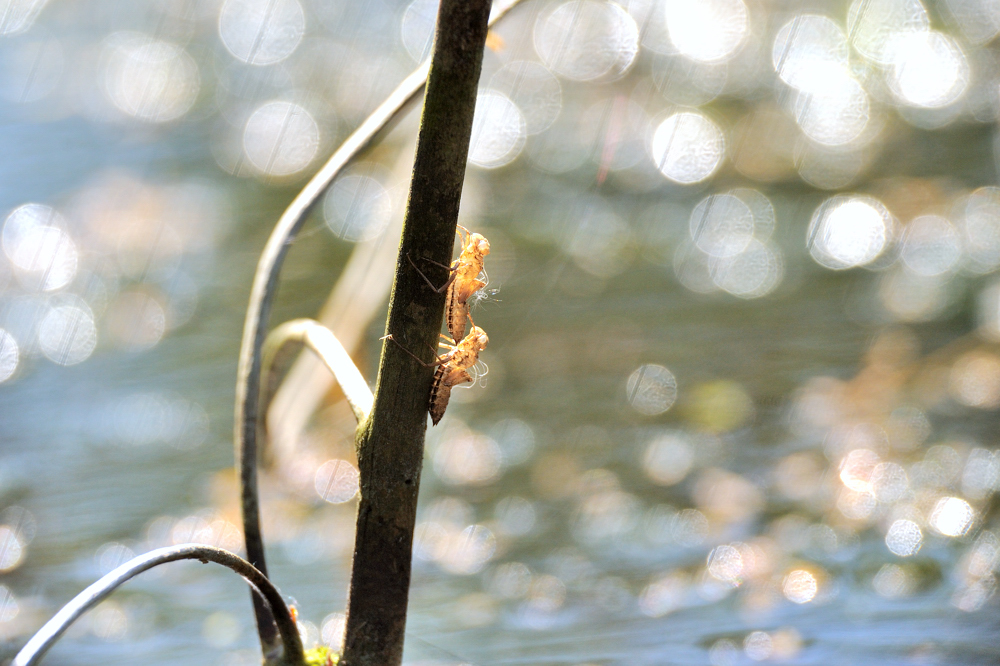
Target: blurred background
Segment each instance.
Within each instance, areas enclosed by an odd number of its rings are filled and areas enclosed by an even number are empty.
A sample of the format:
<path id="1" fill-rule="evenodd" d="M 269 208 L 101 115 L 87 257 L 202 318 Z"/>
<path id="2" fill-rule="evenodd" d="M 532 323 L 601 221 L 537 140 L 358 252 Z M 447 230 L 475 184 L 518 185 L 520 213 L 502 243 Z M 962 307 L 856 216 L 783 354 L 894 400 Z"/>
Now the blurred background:
<path id="1" fill-rule="evenodd" d="M 994 136 L 1000 107 L 1000 4 L 995 0 L 809 2 L 737 0 L 526 0 L 493 31 L 485 59 L 460 222 L 490 239 L 489 284 L 472 313 L 490 335 L 485 380 L 455 394 L 443 423 L 429 432 L 419 511 L 406 657 L 409 664 L 959 664 L 993 664 L 1000 658 L 995 574 L 1000 560 L 998 418 L 1000 399 L 1000 207 Z M 237 352 L 252 272 L 267 235 L 288 202 L 345 136 L 430 52 L 434 0 L 0 0 L 0 414 L 0 663 L 76 592 L 136 553 L 191 540 L 240 549 L 231 435 Z M 273 579 L 298 607 L 306 642 L 340 645 L 356 507 L 353 416 L 324 372 L 302 356 L 272 406 L 263 525 Z M 416 109 L 341 175 L 317 206 L 291 250 L 272 322 L 317 315 L 338 333 L 372 383 L 418 120 Z M 260 661 L 248 596 L 242 582 L 217 568 L 175 563 L 131 583 L 80 621 L 47 658 L 58 664 L 254 664 Z"/>

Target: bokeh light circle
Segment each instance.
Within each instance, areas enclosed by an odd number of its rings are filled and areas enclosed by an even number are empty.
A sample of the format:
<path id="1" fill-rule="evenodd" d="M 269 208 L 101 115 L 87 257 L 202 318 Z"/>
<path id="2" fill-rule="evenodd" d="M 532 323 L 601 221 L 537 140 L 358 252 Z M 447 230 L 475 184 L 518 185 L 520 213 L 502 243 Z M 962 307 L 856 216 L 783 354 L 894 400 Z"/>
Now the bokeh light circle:
<path id="1" fill-rule="evenodd" d="M 929 521 L 930 525 L 942 535 L 950 537 L 959 537 L 965 535 L 971 527 L 975 519 L 975 512 L 966 500 L 955 497 L 946 497 L 939 500 L 935 505 L 931 513 Z"/>
<path id="2" fill-rule="evenodd" d="M 106 63 L 103 82 L 107 96 L 119 110 L 137 119 L 149 122 L 165 122 L 177 119 L 189 111 L 197 99 L 201 83 L 198 68 L 193 58 L 181 47 L 171 42 L 156 39 L 143 33 L 121 32 L 111 35 L 105 42 Z"/>
<path id="3" fill-rule="evenodd" d="M 93 352 L 97 343 L 97 332 L 93 315 L 83 304 L 58 306 L 49 310 L 40 323 L 38 334 L 39 345 L 43 354 L 52 361 L 60 365 L 74 365 L 85 361 Z"/>
<path id="4" fill-rule="evenodd" d="M 404 10 L 401 26 L 401 39 L 406 50 L 414 61 L 421 62 L 430 55 L 433 40 L 438 8 L 440 0 L 415 0 Z"/>
<path id="5" fill-rule="evenodd" d="M 325 462 L 317 469 L 314 478 L 314 485 L 316 493 L 325 501 L 332 504 L 341 504 L 353 499 L 359 488 L 359 472 L 352 464 L 344 460 L 334 459 Z"/>
<path id="6" fill-rule="evenodd" d="M 42 204 L 30 203 L 18 207 L 8 215 L 3 227 L 2 244 L 4 252 L 17 272 L 17 277 L 27 288 L 45 291 L 54 291 L 66 286 L 75 278 L 78 267 L 78 249 L 65 230 L 66 219 L 51 207 Z"/>
<path id="7" fill-rule="evenodd" d="M 779 249 L 771 243 L 762 242 L 753 237 L 743 250 L 734 255 L 726 257 L 713 257 L 709 262 L 709 271 L 713 282 L 721 289 L 739 298 L 752 299 L 763 297 L 774 291 L 781 282 L 784 274 L 784 263 L 783 256 Z"/>
<path id="8" fill-rule="evenodd" d="M 916 274 L 928 277 L 945 274 L 955 268 L 961 259 L 962 251 L 961 239 L 958 232 L 948 219 L 935 215 L 922 215 L 914 219 L 907 224 L 903 235 L 900 256 L 906 266 Z"/>
<path id="9" fill-rule="evenodd" d="M 472 128 L 468 159 L 471 163 L 483 168 L 498 168 L 511 162 L 519 155 L 524 145 L 527 134 L 525 120 L 519 108 L 507 96 L 495 91 L 487 90 L 478 94 Z"/>
<path id="10" fill-rule="evenodd" d="M 789 572 L 786 576 L 782 584 L 782 592 L 787 599 L 797 604 L 804 604 L 813 600 L 818 592 L 819 586 L 816 577 L 812 572 L 805 569 L 796 569 Z"/>
<path id="11" fill-rule="evenodd" d="M 887 548 L 893 553 L 902 557 L 912 556 L 918 552 L 922 544 L 923 534 L 918 524 L 910 520 L 904 519 L 899 519 L 893 522 L 886 534 L 885 541 Z"/>
<path id="12" fill-rule="evenodd" d="M 152 348 L 159 343 L 166 331 L 167 322 L 165 309 L 159 299 L 147 291 L 136 289 L 130 289 L 119 293 L 109 306 L 105 315 L 105 326 L 111 338 L 125 350 L 135 352 Z"/>
<path id="13" fill-rule="evenodd" d="M 651 155 L 659 171 L 670 180 L 683 184 L 697 183 L 710 177 L 717 169 L 721 163 L 725 149 L 723 134 L 716 124 L 700 113 L 690 112 L 682 112 L 670 116 L 657 126 L 651 141 Z"/>
<path id="14" fill-rule="evenodd" d="M 872 197 L 858 196 L 835 196 L 823 202 L 813 214 L 807 237 L 807 242 L 810 253 L 817 262 L 828 268 L 839 270 L 865 265 L 875 260 L 886 248 L 891 238 L 892 216 L 882 203 Z"/>
<path id="15" fill-rule="evenodd" d="M 718 257 L 731 257 L 743 251 L 748 245 L 754 234 L 754 216 L 750 208 L 738 197 L 731 194 L 718 194 L 704 198 L 693 208 L 689 221 L 689 233 L 696 246 L 708 255 Z"/>
<path id="16" fill-rule="evenodd" d="M 934 31 L 901 33 L 893 37 L 887 48 L 890 67 L 888 82 L 891 89 L 901 101 L 914 107 L 940 108 L 957 100 L 965 91 L 969 83 L 969 66 L 964 54 L 956 42 L 944 34 Z"/>
<path id="17" fill-rule="evenodd" d="M 805 135 L 817 143 L 827 146 L 842 146 L 858 139 L 867 127 L 870 115 L 870 103 L 865 89 L 840 66 L 818 69 L 813 75 L 824 82 L 823 86 L 813 85 L 810 92 L 800 92 L 795 101 L 795 120 Z"/>
<path id="18" fill-rule="evenodd" d="M 18 533 L 10 525 L 0 524 L 0 573 L 7 573 L 17 568 L 23 563 L 27 548 L 27 545 Z"/>
<path id="19" fill-rule="evenodd" d="M 270 65 L 284 60 L 296 50 L 305 32 L 305 16 L 302 7 L 297 0 L 226 0 L 221 10 L 219 18 L 219 35 L 226 49 L 236 58 L 251 65 Z"/>
<path id="20" fill-rule="evenodd" d="M 715 61 L 727 59 L 733 55 L 744 41 L 749 29 L 748 10 L 742 0 L 666 0 L 664 7 L 665 16 L 670 39 L 679 52 L 696 61 Z"/>
<path id="21" fill-rule="evenodd" d="M 298 104 L 285 101 L 270 101 L 258 107 L 247 121 L 243 136 L 243 147 L 246 158 L 265 175 L 284 176 L 299 172 L 310 164 L 318 151 L 320 138 L 319 127 L 309 112 Z"/>
<path id="22" fill-rule="evenodd" d="M 772 64 L 779 77 L 790 86 L 809 92 L 818 92 L 816 87 L 823 88 L 826 83 L 819 74 L 831 65 L 847 68 L 849 51 L 846 38 L 840 26 L 825 16 L 809 15 L 798 15 L 779 29 L 774 41 L 772 51 Z"/>
<path id="23" fill-rule="evenodd" d="M 885 65 L 891 63 L 890 44 L 900 34 L 918 34 L 926 32 L 930 25 L 930 19 L 920 0 L 854 0 L 848 11 L 847 24 L 847 33 L 853 46 L 866 58 L 880 65 Z"/>
<path id="24" fill-rule="evenodd" d="M 489 88 L 504 95 L 517 106 L 524 118 L 526 132 L 530 135 L 542 132 L 550 127 L 556 120 L 562 108 L 562 90 L 558 78 L 547 68 L 540 63 L 529 61 L 515 61 L 506 64 L 491 77 Z"/>
<path id="25" fill-rule="evenodd" d="M 645 451 L 643 459 L 643 469 L 653 482 L 662 486 L 671 486 L 683 480 L 694 465 L 694 452 L 688 438 L 681 433 L 670 432 L 662 435 L 650 442 Z"/>
<path id="26" fill-rule="evenodd" d="M 600 0 L 570 0 L 539 16 L 534 27 L 534 44 L 536 52 L 547 67 L 559 75 L 571 80 L 584 81 L 621 75 L 631 66 L 638 52 L 639 40 L 638 28 L 633 18 L 617 4 Z"/>
<path id="27" fill-rule="evenodd" d="M 0 329 L 0 383 L 7 381 L 15 372 L 19 363 L 20 353 L 19 347 L 14 337 L 7 330 Z"/>
<path id="28" fill-rule="evenodd" d="M 672 372 L 664 366 L 655 364 L 647 364 L 638 368 L 629 376 L 626 387 L 627 398 L 630 404 L 637 412 L 649 416 L 660 414 L 670 409 L 676 400 L 677 396 L 677 382 Z"/>
<path id="29" fill-rule="evenodd" d="M 355 173 L 337 179 L 328 191 L 324 199 L 323 208 L 326 224 L 337 237 L 350 242 L 360 242 L 377 238 L 386 228 L 391 220 L 393 206 L 391 197 L 380 181 L 371 175 Z"/>
<path id="30" fill-rule="evenodd" d="M 983 187 L 974 191 L 967 197 L 961 210 L 962 242 L 966 260 L 965 269 L 978 274 L 989 273 L 1000 265 L 1000 187 Z"/>

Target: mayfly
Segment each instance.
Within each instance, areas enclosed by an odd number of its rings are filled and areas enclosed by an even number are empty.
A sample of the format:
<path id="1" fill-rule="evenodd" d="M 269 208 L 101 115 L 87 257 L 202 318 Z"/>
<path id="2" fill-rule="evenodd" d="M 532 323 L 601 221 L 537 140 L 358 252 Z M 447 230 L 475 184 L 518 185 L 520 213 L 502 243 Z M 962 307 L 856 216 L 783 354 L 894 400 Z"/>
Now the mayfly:
<path id="1" fill-rule="evenodd" d="M 490 243 L 482 234 L 472 232 L 458 224 L 458 231 L 462 245 L 462 250 L 458 259 L 448 268 L 453 273 L 443 287 L 437 288 L 414 264 L 414 267 L 432 289 L 439 292 L 447 288 L 445 316 L 447 327 L 455 343 L 459 344 L 465 335 L 465 322 L 469 315 L 468 299 L 488 285 L 488 279 L 484 271 L 485 256 L 490 253 Z M 481 273 L 485 279 L 479 279 Z"/>
<path id="2" fill-rule="evenodd" d="M 485 331 L 473 323 L 469 334 L 463 338 L 456 344 L 440 343 L 450 351 L 438 359 L 443 361 L 436 369 L 431 389 L 428 409 L 432 419 L 432 425 L 437 425 L 443 416 L 449 402 L 452 388 L 458 384 L 476 381 L 469 371 L 479 360 L 479 352 L 487 347 L 489 340 Z"/>
<path id="3" fill-rule="evenodd" d="M 455 344 L 464 338 L 466 318 L 470 321 L 468 301 L 477 292 L 487 286 L 488 280 L 484 272 L 485 257 L 490 251 L 489 241 L 481 234 L 469 232 L 466 228 L 458 226 L 465 233 L 462 250 L 455 266 L 455 278 L 449 287 L 446 297 L 446 324 Z M 484 280 L 479 279 L 480 274 L 484 275 Z"/>
<path id="4" fill-rule="evenodd" d="M 428 410 L 432 419 L 432 425 L 437 425 L 443 416 L 449 402 L 452 388 L 459 384 L 476 381 L 469 371 L 479 362 L 479 353 L 488 346 L 489 338 L 485 331 L 473 323 L 470 316 L 471 329 L 469 334 L 456 344 L 441 341 L 440 346 L 449 351 L 438 356 L 434 363 L 427 364 L 400 345 L 401 348 L 422 364 L 429 367 L 436 366 L 428 403 Z M 387 338 L 396 342 L 391 335 Z M 441 338 L 448 339 L 442 333 Z"/>

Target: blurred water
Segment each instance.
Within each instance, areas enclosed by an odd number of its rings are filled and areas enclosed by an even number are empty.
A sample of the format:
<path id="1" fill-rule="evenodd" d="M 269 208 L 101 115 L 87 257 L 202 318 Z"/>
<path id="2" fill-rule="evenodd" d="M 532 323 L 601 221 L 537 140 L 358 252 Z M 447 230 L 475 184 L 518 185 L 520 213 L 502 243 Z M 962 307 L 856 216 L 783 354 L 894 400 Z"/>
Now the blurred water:
<path id="1" fill-rule="evenodd" d="M 730 0 L 528 1 L 493 34 L 485 61 L 461 222 L 491 239 L 488 293 L 472 310 L 490 336 L 485 384 L 455 392 L 447 416 L 429 433 L 420 502 L 406 659 L 411 664 L 917 664 L 996 664 L 997 607 L 1000 368 L 1000 201 L 993 145 L 1000 98 L 996 8 L 979 0 L 876 0 L 797 7 Z M 434 2 L 259 0 L 54 3 L 0 1 L 0 142 L 8 156 L 0 170 L 0 330 L 0 661 L 6 660 L 65 600 L 134 553 L 188 540 L 240 547 L 231 441 L 236 355 L 252 271 L 269 230 L 310 172 L 426 53 Z M 258 659 L 247 593 L 239 581 L 215 568 L 176 563 L 131 583 L 74 627 L 47 659 L 52 664 L 252 664 Z M 338 642 L 349 572 L 355 501 L 317 492 L 317 477 L 353 465 L 352 416 L 332 391 L 288 456 L 264 473 L 265 529 L 272 576 L 299 609 L 307 642 Z M 357 244 L 376 239 L 402 215 L 414 114 L 333 186 L 292 249 L 272 322 L 316 314 Z M 383 321 L 375 317 L 355 356 L 371 382 Z"/>

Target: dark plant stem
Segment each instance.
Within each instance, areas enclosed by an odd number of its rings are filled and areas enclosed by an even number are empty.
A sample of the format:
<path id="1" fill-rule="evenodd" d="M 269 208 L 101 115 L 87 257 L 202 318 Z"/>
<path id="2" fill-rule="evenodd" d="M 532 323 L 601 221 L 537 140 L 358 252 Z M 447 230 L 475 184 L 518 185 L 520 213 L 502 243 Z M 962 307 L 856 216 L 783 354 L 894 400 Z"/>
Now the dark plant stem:
<path id="1" fill-rule="evenodd" d="M 239 469 L 242 517 L 248 561 L 266 575 L 265 555 L 260 526 L 260 513 L 257 480 L 257 425 L 259 406 L 262 353 L 271 308 L 277 289 L 279 276 L 286 253 L 314 204 L 345 166 L 374 141 L 381 131 L 400 117 L 408 104 L 423 87 L 426 82 L 429 64 L 424 64 L 405 78 L 393 92 L 344 142 L 295 198 L 283 214 L 269 237 L 256 269 L 245 320 L 239 360 L 235 408 L 234 435 L 237 464 Z M 268 654 L 277 644 L 277 631 L 267 606 L 255 592 L 253 598 L 258 632 L 264 654 Z M 491 26 L 522 0 L 507 0 L 498 4 L 491 18 Z"/>
<path id="2" fill-rule="evenodd" d="M 442 0 L 439 8 L 433 53 L 417 143 L 415 161 L 390 303 L 386 331 L 398 344 L 383 342 L 373 410 L 358 431 L 357 446 L 361 488 L 343 657 L 344 666 L 395 666 L 401 664 L 411 567 L 413 533 L 433 370 L 411 357 L 402 346 L 432 361 L 444 312 L 445 295 L 429 287 L 409 260 L 434 268 L 434 263 L 446 265 L 451 261 L 488 22 L 491 0 Z M 435 274 L 442 283 L 448 275 L 439 267 Z"/>
<path id="3" fill-rule="evenodd" d="M 286 253 L 312 207 L 340 171 L 360 152 L 371 143 L 381 129 L 394 119 L 423 85 L 426 78 L 427 66 L 422 66 L 406 78 L 383 104 L 379 106 L 345 142 L 296 197 L 280 218 L 269 238 L 257 266 L 244 325 L 239 362 L 235 406 L 235 432 L 236 456 L 240 474 L 241 512 L 248 560 L 266 575 L 266 562 L 260 526 L 259 493 L 257 483 L 257 431 L 262 353 L 270 311 L 277 288 L 279 275 Z M 253 601 L 259 638 L 265 656 L 277 645 L 277 631 L 267 605 L 254 592 Z"/>
<path id="4" fill-rule="evenodd" d="M 302 643 L 297 627 L 279 591 L 262 573 L 245 560 L 226 550 L 198 544 L 186 544 L 155 550 L 137 557 L 120 566 L 88 587 L 68 603 L 39 630 L 16 655 L 10 666 L 32 666 L 38 663 L 47 651 L 71 625 L 78 618 L 107 597 L 122 584 L 148 570 L 165 563 L 181 560 L 199 560 L 204 563 L 213 562 L 224 566 L 242 576 L 264 599 L 272 613 L 280 636 L 279 646 L 284 650 L 266 663 L 301 666 L 305 663 Z"/>

